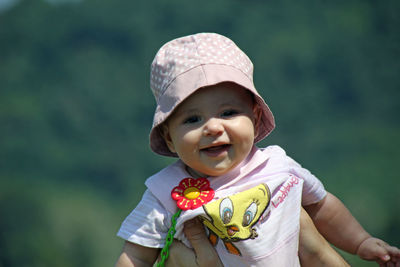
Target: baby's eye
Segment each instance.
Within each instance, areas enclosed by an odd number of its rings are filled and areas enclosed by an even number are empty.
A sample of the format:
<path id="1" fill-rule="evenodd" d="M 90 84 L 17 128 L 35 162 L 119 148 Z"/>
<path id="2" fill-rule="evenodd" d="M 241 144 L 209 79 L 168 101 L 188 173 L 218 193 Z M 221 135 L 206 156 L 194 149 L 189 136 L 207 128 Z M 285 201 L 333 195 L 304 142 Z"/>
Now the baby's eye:
<path id="1" fill-rule="evenodd" d="M 238 114 L 240 113 L 236 110 L 227 110 L 223 112 L 222 112 L 221 116 L 224 117 L 230 117 Z"/>
<path id="2" fill-rule="evenodd" d="M 200 121 L 202 119 L 198 116 L 194 115 L 195 116 L 191 116 L 185 119 L 183 123 L 186 124 L 190 124 L 195 123 Z"/>

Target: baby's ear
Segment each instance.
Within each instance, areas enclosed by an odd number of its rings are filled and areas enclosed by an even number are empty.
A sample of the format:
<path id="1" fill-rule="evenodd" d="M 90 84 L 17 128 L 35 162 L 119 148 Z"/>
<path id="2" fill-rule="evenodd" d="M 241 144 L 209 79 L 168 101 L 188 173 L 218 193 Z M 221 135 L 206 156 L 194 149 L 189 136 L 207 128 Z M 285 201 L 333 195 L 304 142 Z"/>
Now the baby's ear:
<path id="1" fill-rule="evenodd" d="M 255 137 L 256 139 L 259 134 L 259 126 L 261 122 L 262 114 L 263 111 L 262 110 L 256 102 L 254 102 L 253 110 L 254 118 L 254 127 Z"/>
<path id="2" fill-rule="evenodd" d="M 176 153 L 173 142 L 169 133 L 169 129 L 167 125 L 164 123 L 159 126 L 159 129 L 164 140 L 167 145 L 167 146 L 172 153 Z"/>

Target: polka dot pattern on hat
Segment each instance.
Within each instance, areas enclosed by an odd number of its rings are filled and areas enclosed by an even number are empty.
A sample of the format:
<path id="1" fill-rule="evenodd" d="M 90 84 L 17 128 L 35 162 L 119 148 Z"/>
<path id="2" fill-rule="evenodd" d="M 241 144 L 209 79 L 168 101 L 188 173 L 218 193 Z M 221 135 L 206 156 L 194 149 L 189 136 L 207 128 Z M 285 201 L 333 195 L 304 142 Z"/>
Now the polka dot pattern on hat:
<path id="1" fill-rule="evenodd" d="M 231 66 L 241 71 L 251 80 L 253 76 L 253 66 L 250 60 L 244 52 L 239 49 L 233 41 L 221 35 L 213 33 L 200 33 L 195 35 L 187 36 L 170 41 L 160 48 L 151 66 L 151 73 L 150 86 L 158 104 L 160 96 L 162 96 L 170 84 L 176 77 L 189 70 L 203 64 L 218 64 Z"/>

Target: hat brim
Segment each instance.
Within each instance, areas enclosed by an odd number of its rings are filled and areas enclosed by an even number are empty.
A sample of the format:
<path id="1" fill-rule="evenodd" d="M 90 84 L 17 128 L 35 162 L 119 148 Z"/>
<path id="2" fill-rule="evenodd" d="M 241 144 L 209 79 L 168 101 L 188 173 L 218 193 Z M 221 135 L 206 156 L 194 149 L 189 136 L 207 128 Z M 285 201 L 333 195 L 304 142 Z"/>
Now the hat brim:
<path id="1" fill-rule="evenodd" d="M 152 129 L 150 133 L 150 147 L 155 153 L 166 156 L 177 157 L 178 155 L 170 151 L 165 141 L 161 131 L 160 126 L 172 113 L 179 104 L 192 94 L 201 88 L 214 85 L 225 82 L 232 82 L 239 85 L 253 93 L 256 102 L 262 111 L 260 120 L 257 124 L 258 128 L 255 143 L 259 142 L 267 136 L 275 127 L 275 123 L 273 115 L 268 106 L 256 90 L 252 81 L 247 75 L 240 70 L 229 65 L 217 64 L 207 64 L 197 66 L 177 76 L 170 84 L 163 95 L 159 99 L 154 116 Z"/>

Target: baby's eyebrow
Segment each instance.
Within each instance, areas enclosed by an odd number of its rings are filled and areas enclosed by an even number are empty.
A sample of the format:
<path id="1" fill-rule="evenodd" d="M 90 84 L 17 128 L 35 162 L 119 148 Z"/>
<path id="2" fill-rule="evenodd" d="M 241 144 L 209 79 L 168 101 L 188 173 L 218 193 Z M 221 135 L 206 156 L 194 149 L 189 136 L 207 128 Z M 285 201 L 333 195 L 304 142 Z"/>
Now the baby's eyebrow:
<path id="1" fill-rule="evenodd" d="M 242 106 L 242 103 L 241 102 L 236 100 L 233 100 L 229 102 L 224 102 L 218 105 L 223 108 L 224 107 L 240 106 Z"/>
<path id="2" fill-rule="evenodd" d="M 185 115 L 190 114 L 197 113 L 200 111 L 196 108 L 188 108 L 190 109 L 178 110 L 177 114 L 180 115 Z"/>
<path id="3" fill-rule="evenodd" d="M 195 114 L 197 114 L 199 112 L 197 108 L 189 108 L 187 109 L 179 109 L 175 111 L 174 116 L 177 118 L 184 117 L 188 115 Z"/>

